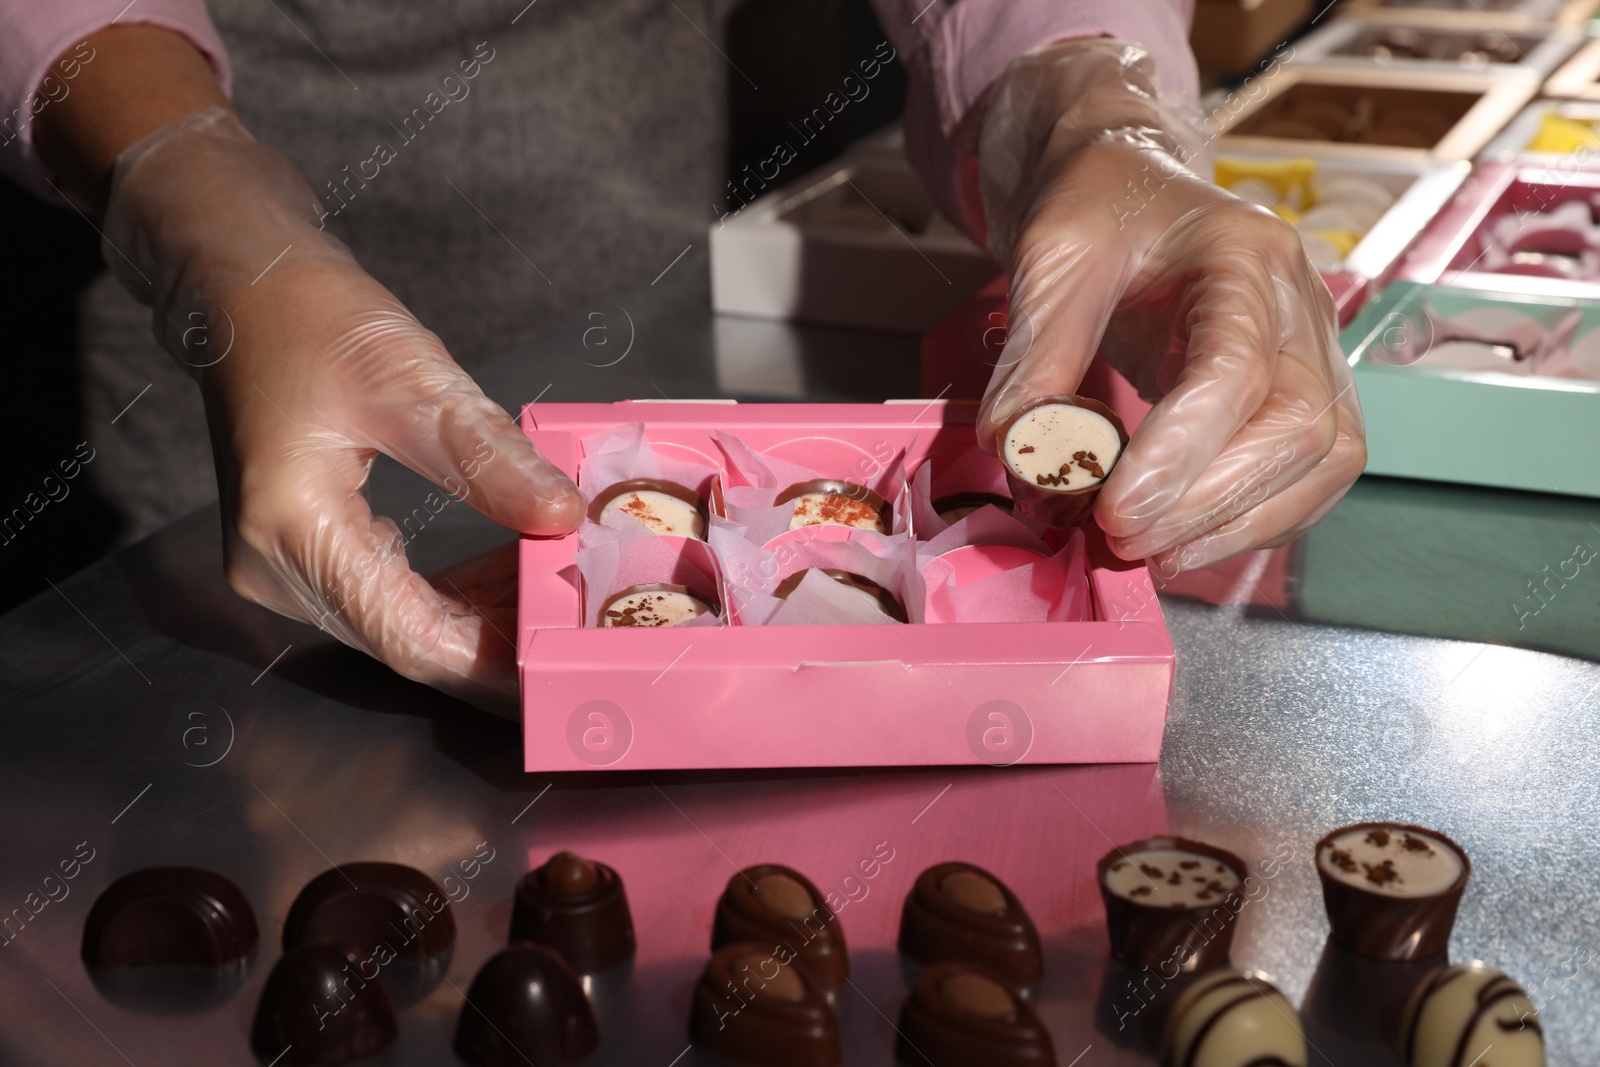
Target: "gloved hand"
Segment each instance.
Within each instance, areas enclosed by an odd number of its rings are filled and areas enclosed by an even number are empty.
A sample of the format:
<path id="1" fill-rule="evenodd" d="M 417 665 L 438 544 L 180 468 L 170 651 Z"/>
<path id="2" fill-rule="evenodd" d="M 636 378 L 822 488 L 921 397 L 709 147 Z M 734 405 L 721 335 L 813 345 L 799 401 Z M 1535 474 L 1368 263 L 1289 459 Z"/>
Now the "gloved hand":
<path id="1" fill-rule="evenodd" d="M 405 674 L 501 713 L 515 713 L 515 544 L 429 581 L 409 569 L 400 528 L 370 510 L 364 489 L 375 455 L 386 453 L 443 487 L 428 513 L 442 509 L 445 491 L 513 530 L 534 534 L 566 533 L 580 522 L 585 502 L 571 482 L 536 452 L 510 417 L 487 397 L 394 296 L 361 269 L 345 247 L 319 227 L 313 190 L 281 154 L 253 140 L 230 111 L 211 107 L 164 127 L 126 150 L 117 160 L 105 225 L 105 257 L 125 286 L 154 309 L 154 332 L 167 350 L 190 369 L 202 388 L 215 455 L 223 513 L 227 578 L 237 593 L 283 614 L 311 622 Z"/>
<path id="2" fill-rule="evenodd" d="M 997 427 L 1022 403 L 1035 396 L 1074 392 L 1096 349 L 1154 404 L 1098 496 L 1094 515 L 1120 557 L 1150 561 L 1168 575 L 1253 548 L 1283 544 L 1308 529 L 1339 500 L 1365 465 L 1364 431 L 1351 373 L 1338 345 L 1332 300 L 1292 227 L 1267 210 L 1243 202 L 1184 166 L 1203 160 L 1204 128 L 1176 103 L 1156 95 L 1148 56 L 1138 47 L 1105 38 L 1046 45 L 1013 61 L 993 89 L 979 139 L 979 179 L 991 252 L 1010 269 L 1010 328 L 979 414 L 979 440 L 992 450 Z"/>

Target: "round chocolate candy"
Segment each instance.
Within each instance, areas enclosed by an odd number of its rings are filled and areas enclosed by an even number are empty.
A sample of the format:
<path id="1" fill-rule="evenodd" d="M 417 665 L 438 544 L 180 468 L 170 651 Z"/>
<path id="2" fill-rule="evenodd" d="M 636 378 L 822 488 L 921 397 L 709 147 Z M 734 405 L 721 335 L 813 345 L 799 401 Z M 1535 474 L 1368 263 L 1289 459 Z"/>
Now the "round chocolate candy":
<path id="1" fill-rule="evenodd" d="M 1011 499 L 997 494 L 974 492 L 952 494 L 932 501 L 930 507 L 945 522 L 952 524 L 965 518 L 985 506 L 993 506 L 1008 514 L 1012 513 L 1014 505 Z"/>
<path id="2" fill-rule="evenodd" d="M 1245 863 L 1232 853 L 1200 842 L 1170 835 L 1139 840 L 1110 850 L 1097 864 L 1097 880 L 1105 907 L 1113 957 L 1133 966 L 1159 971 L 1199 972 L 1227 962 L 1237 918 L 1246 901 L 1241 890 L 1248 873 Z"/>
<path id="3" fill-rule="evenodd" d="M 601 525 L 609 515 L 620 513 L 630 515 L 655 533 L 703 539 L 708 525 L 707 503 L 701 495 L 682 485 L 661 479 L 642 478 L 617 482 L 601 490 L 590 504 L 588 516 L 591 521 Z"/>
<path id="4" fill-rule="evenodd" d="M 540 943 L 556 950 L 582 975 L 607 971 L 631 957 L 635 950 L 635 934 L 623 883 L 613 868 L 563 850 L 523 877 L 516 887 L 509 940 Z"/>
<path id="5" fill-rule="evenodd" d="M 999 456 L 1005 468 L 1016 511 L 1043 525 L 1061 528 L 1088 523 L 1097 494 L 1130 439 L 1117 413 L 1098 401 L 1071 395 L 1038 398 L 1023 405 L 1004 422 L 997 436 Z"/>
<path id="6" fill-rule="evenodd" d="M 512 945 L 492 957 L 475 976 L 460 1012 L 453 1048 L 461 1059 L 478 1067 L 522 1067 L 527 1064 L 558 1065 L 580 1061 L 600 1044 L 600 1030 L 578 974 L 559 953 L 545 946 L 525 943 Z"/>
<path id="7" fill-rule="evenodd" d="M 250 1046 L 263 1062 L 289 1067 L 333 1067 L 373 1057 L 394 1042 L 399 1031 L 394 1009 L 383 983 L 377 980 L 378 964 L 354 946 L 312 942 L 286 952 L 273 969 L 263 989 L 250 1033 Z"/>
<path id="8" fill-rule="evenodd" d="M 1545 1060 L 1542 1027 L 1536 1010 L 1524 989 L 1503 973 L 1478 962 L 1442 967 L 1429 974 L 1412 994 L 1405 1013 L 1399 1049 L 1406 1067 L 1467 1067 L 1476 1063 L 1496 1067 L 1543 1067 Z"/>
<path id="9" fill-rule="evenodd" d="M 794 592 L 809 571 L 816 570 L 861 595 L 863 603 L 869 603 L 897 622 L 908 622 L 908 617 L 905 608 L 896 596 L 879 584 L 859 574 L 837 568 L 804 568 L 787 576 L 775 587 L 774 596 L 785 599 Z"/>
<path id="10" fill-rule="evenodd" d="M 286 952 L 310 943 L 349 944 L 377 961 L 392 1000 L 402 1008 L 421 999 L 441 981 L 449 965 L 456 934 L 453 912 L 443 892 L 431 878 L 414 868 L 386 862 L 356 862 L 336 867 L 309 881 L 291 905 L 283 927 L 283 947 Z"/>
<path id="11" fill-rule="evenodd" d="M 630 586 L 609 597 L 601 606 L 599 624 L 602 628 L 623 627 L 663 627 L 683 625 L 705 614 L 716 616 L 721 613 L 714 599 L 709 599 L 683 585 L 658 583 Z"/>
<path id="12" fill-rule="evenodd" d="M 1023 998 L 1008 986 L 1001 975 L 969 962 L 947 961 L 932 964 L 919 974 L 900 1015 L 896 1048 L 898 1060 L 905 1063 L 929 1063 L 936 1067 L 1046 1067 L 1055 1063 L 1053 1044 L 1046 1028 Z"/>
<path id="13" fill-rule="evenodd" d="M 765 945 L 769 953 L 778 945 L 793 959 L 796 966 L 808 973 L 819 988 L 829 992 L 843 985 L 850 971 L 843 930 L 818 889 L 798 871 L 777 864 L 761 864 L 746 868 L 732 877 L 717 904 L 712 935 L 712 950 L 740 941 L 756 941 Z"/>
<path id="14" fill-rule="evenodd" d="M 818 479 L 791 486 L 778 495 L 774 505 L 794 503 L 789 529 L 793 530 L 814 525 L 838 525 L 888 534 L 892 527 L 891 509 L 883 497 L 869 488 L 846 481 L 834 479 Z"/>
<path id="15" fill-rule="evenodd" d="M 838 1025 L 826 991 L 793 954 L 767 941 L 734 941 L 715 950 L 693 992 L 688 1036 L 695 1045 L 735 1060 L 770 1067 L 829 1067 L 843 1062 Z M 770 890 L 794 898 L 788 902 L 798 908 L 800 899 L 790 888 Z"/>
<path id="16" fill-rule="evenodd" d="M 1285 996 L 1264 978 L 1222 968 L 1198 978 L 1179 995 L 1166 1022 L 1162 1039 L 1161 1061 L 1167 1067 L 1307 1067 L 1307 1047 L 1297 1014 Z"/>
<path id="17" fill-rule="evenodd" d="M 950 961 L 972 962 L 994 972 L 1018 989 L 1036 984 L 1043 976 L 1042 951 L 1036 927 L 1015 894 L 989 872 L 966 862 L 945 862 L 926 869 L 918 877 L 903 906 L 898 941 L 899 950 L 922 964 Z"/>
<path id="18" fill-rule="evenodd" d="M 1407 960 L 1431 956 L 1446 949 L 1458 907 L 1471 870 L 1465 851 L 1440 833 L 1408 824 L 1372 822 L 1342 827 L 1320 839 L 1314 855 L 1334 941 L 1351 952 L 1377 959 Z"/>

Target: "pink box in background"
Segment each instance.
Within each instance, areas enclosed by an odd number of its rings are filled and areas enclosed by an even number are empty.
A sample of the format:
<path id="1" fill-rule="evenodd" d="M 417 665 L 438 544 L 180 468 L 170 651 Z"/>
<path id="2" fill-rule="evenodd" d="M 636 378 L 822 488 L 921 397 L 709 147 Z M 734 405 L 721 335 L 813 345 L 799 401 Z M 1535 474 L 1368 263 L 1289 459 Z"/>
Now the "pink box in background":
<path id="1" fill-rule="evenodd" d="M 1091 621 L 601 629 L 582 627 L 575 537 L 522 539 L 520 553 L 519 650 L 526 771 L 1149 762 L 1159 758 L 1173 670 L 1173 650 L 1144 564 L 1115 558 L 1096 527 L 1087 528 Z M 904 451 L 907 478 L 926 458 L 972 447 L 973 405 L 919 400 L 882 404 L 751 404 L 693 401 L 531 405 L 522 412 L 522 429 L 552 462 L 576 478 L 584 439 L 621 424 L 641 422 L 651 446 L 666 455 L 727 469 L 713 433 L 733 433 L 759 453 L 847 476 Z"/>

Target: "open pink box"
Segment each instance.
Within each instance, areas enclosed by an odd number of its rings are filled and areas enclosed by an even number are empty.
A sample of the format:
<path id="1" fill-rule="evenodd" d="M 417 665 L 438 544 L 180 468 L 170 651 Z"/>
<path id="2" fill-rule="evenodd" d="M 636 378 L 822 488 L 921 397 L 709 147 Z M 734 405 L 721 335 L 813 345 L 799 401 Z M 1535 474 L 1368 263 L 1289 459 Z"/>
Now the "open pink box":
<path id="1" fill-rule="evenodd" d="M 525 770 L 553 770 L 1151 762 L 1159 758 L 1173 668 L 1173 651 L 1145 565 L 1115 558 L 1096 527 L 1087 529 L 1091 621 L 597 629 L 582 626 L 575 537 L 522 539 L 520 551 L 519 647 Z M 972 447 L 974 405 L 918 400 L 883 404 L 752 404 L 632 401 L 615 404 L 542 404 L 522 411 L 523 431 L 552 462 L 576 478 L 583 440 L 620 424 L 643 423 L 647 442 L 661 454 L 726 469 L 713 432 L 732 432 L 759 453 L 820 469 L 854 472 L 904 450 L 907 476 L 930 455 Z"/>

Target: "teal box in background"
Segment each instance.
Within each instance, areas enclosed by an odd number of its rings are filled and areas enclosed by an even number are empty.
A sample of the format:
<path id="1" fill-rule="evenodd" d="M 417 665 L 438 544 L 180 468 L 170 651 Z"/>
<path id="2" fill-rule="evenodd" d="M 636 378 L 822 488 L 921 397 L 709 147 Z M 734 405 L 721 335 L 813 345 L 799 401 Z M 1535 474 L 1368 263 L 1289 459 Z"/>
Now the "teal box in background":
<path id="1" fill-rule="evenodd" d="M 1366 423 L 1369 473 L 1600 498 L 1600 382 L 1592 378 L 1558 377 L 1446 366 L 1430 362 L 1441 346 L 1480 337 L 1496 341 L 1506 368 L 1528 365 L 1511 352 L 1538 366 L 1542 346 L 1572 353 L 1557 360 L 1562 365 L 1600 373 L 1600 301 L 1492 293 L 1405 282 L 1393 284 L 1342 332 L 1343 348 L 1351 363 Z"/>

